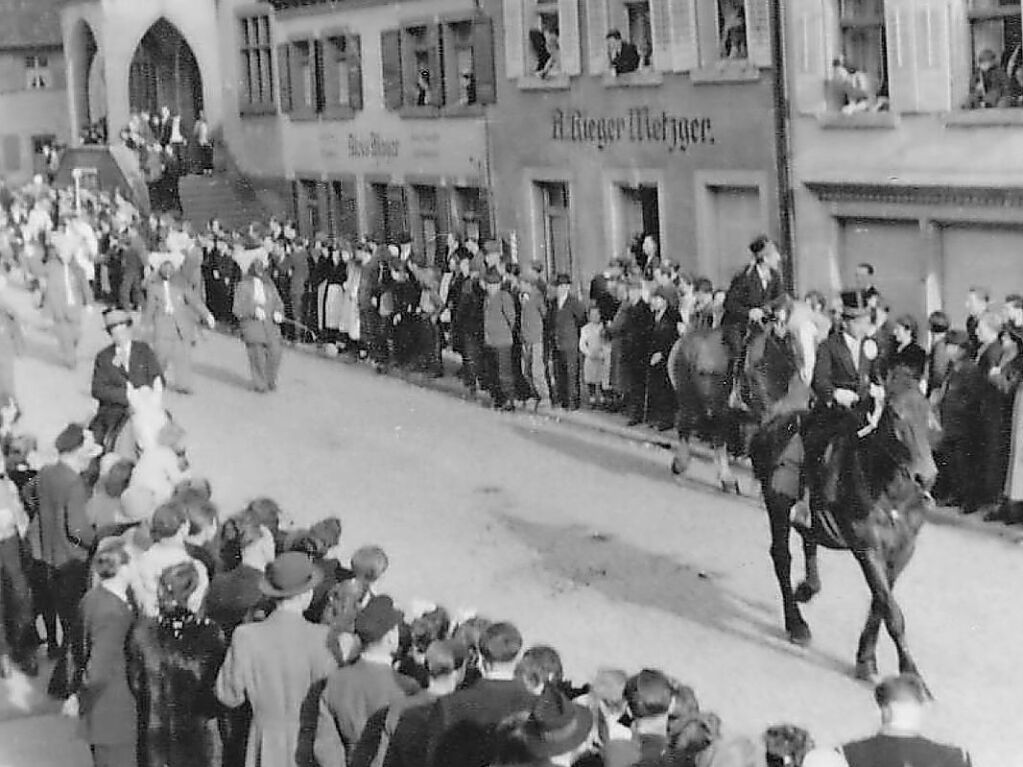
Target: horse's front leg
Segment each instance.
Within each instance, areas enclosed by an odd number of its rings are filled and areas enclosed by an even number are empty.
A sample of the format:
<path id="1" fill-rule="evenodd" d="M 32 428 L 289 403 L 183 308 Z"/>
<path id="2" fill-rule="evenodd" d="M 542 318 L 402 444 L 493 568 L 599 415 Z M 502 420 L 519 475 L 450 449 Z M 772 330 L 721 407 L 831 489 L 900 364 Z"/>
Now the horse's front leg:
<path id="1" fill-rule="evenodd" d="M 783 496 L 765 489 L 764 498 L 769 517 L 771 529 L 771 542 L 770 553 L 782 598 L 785 629 L 792 643 L 802 646 L 808 645 L 812 637 L 811 632 L 802 615 L 792 589 L 791 576 L 790 528 L 788 516 L 789 501 Z"/>
<path id="2" fill-rule="evenodd" d="M 821 586 L 818 563 L 817 546 L 813 541 L 803 536 L 803 549 L 804 555 L 805 577 L 797 588 L 795 595 L 796 600 L 802 603 L 806 603 L 812 600 L 815 595 L 820 592 Z"/>

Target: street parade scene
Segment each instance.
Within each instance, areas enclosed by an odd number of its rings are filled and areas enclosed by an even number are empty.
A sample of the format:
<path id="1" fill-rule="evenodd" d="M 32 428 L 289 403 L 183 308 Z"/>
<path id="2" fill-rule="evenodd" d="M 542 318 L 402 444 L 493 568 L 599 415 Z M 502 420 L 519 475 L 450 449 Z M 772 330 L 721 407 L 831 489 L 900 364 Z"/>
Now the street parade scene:
<path id="1" fill-rule="evenodd" d="M 0 100 L 0 767 L 1010 767 L 1023 764 L 1020 576 L 1023 569 L 1023 240 L 1014 241 L 1012 190 L 921 181 L 886 191 L 869 179 L 812 178 L 814 155 L 775 102 L 756 120 L 710 111 L 686 118 L 672 88 L 748 88 L 804 90 L 778 34 L 809 6 L 719 0 L 713 68 L 680 65 L 679 4 L 593 0 L 365 2 L 358 8 L 288 0 L 245 6 L 139 0 L 146 13 L 87 2 L 0 0 L 0 53 L 29 74 Z M 836 154 L 848 119 L 878 131 L 903 99 L 896 75 L 878 85 L 869 47 L 850 45 L 834 63 L 822 58 L 821 94 L 837 99 Z M 1006 36 L 1006 55 L 980 51 L 968 98 L 945 118 L 1000 125 L 1021 68 Z M 696 154 L 739 136 L 779 138 L 764 158 Z M 209 50 L 242 35 L 238 93 L 225 61 L 214 85 Z M 23 120 L 69 125 L 18 144 Z M 771 191 L 743 163 L 817 201 Z M 280 150 L 284 187 L 257 168 Z M 585 109 L 556 101 L 567 88 Z M 635 101 L 653 87 L 665 101 Z"/>

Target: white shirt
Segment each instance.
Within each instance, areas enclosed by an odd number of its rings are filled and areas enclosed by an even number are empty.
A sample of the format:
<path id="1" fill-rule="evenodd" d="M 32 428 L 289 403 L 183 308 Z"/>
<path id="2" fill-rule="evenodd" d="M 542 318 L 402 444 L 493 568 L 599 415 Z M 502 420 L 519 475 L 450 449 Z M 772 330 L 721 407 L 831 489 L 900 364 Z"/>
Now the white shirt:
<path id="1" fill-rule="evenodd" d="M 847 333 L 843 332 L 843 338 L 849 350 L 852 357 L 854 367 L 857 372 L 859 371 L 860 363 L 860 359 L 861 341 Z"/>
<path id="2" fill-rule="evenodd" d="M 165 313 L 169 315 L 173 314 L 174 310 L 169 280 L 163 280 L 163 287 L 165 303 Z"/>
<path id="3" fill-rule="evenodd" d="M 254 278 L 254 300 L 257 306 L 263 306 L 266 302 L 266 296 L 262 279 L 258 278 Z"/>
<path id="4" fill-rule="evenodd" d="M 73 306 L 76 304 L 72 282 L 70 263 L 64 263 L 64 269 L 65 285 L 68 303 L 68 306 Z"/>
<path id="5" fill-rule="evenodd" d="M 124 347 L 119 347 L 115 349 L 114 364 L 122 368 L 126 373 L 129 372 L 131 351 L 131 343 L 130 339 Z"/>

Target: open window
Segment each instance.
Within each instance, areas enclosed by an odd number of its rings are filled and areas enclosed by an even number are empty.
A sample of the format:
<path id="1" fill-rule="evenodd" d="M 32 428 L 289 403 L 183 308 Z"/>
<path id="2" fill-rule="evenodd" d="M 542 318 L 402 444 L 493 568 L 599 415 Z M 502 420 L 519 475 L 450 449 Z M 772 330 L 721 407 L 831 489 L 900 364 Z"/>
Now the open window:
<path id="1" fill-rule="evenodd" d="M 968 14 L 972 71 L 965 107 L 971 109 L 1018 107 L 1023 105 L 1023 55 L 1021 51 L 1021 8 L 1019 0 L 969 0 Z"/>
<path id="2" fill-rule="evenodd" d="M 504 4 L 504 21 L 506 73 L 509 78 L 532 84 L 537 87 L 568 87 L 568 77 L 581 74 L 580 26 L 577 0 L 507 0 Z"/>
<path id="3" fill-rule="evenodd" d="M 330 118 L 351 118 L 363 105 L 361 58 L 361 36 L 339 31 L 327 35 L 322 42 L 322 67 L 324 115 Z"/>
<path id="4" fill-rule="evenodd" d="M 278 47 L 278 65 L 281 71 L 281 110 L 297 120 L 351 118 L 363 105 L 360 37 L 343 31 L 333 31 L 318 39 L 295 39 Z"/>
<path id="5" fill-rule="evenodd" d="M 827 86 L 829 110 L 849 114 L 853 113 L 887 111 L 889 105 L 888 92 L 888 65 L 887 36 L 883 0 L 839 0 L 839 39 L 840 53 L 832 62 Z"/>

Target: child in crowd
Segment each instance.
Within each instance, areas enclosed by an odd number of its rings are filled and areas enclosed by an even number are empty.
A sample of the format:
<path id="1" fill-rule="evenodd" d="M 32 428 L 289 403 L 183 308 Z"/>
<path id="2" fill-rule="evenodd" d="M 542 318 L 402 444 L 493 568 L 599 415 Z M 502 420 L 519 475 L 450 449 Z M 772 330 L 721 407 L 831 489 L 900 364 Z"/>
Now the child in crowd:
<path id="1" fill-rule="evenodd" d="M 592 306 L 588 313 L 588 322 L 580 331 L 579 347 L 584 359 L 583 366 L 583 380 L 587 387 L 589 404 L 592 409 L 603 404 L 605 391 L 609 388 L 610 356 L 611 345 L 606 338 L 604 325 L 598 307 Z"/>

